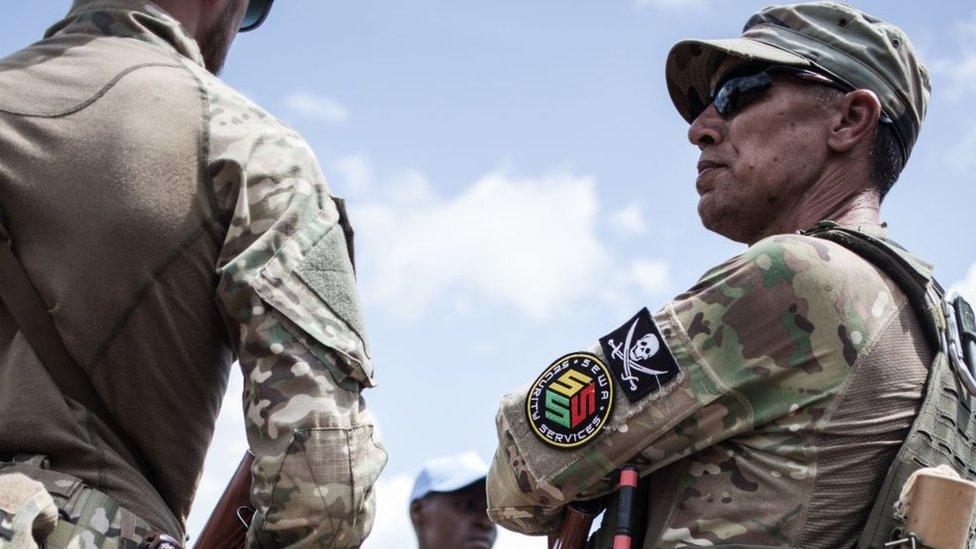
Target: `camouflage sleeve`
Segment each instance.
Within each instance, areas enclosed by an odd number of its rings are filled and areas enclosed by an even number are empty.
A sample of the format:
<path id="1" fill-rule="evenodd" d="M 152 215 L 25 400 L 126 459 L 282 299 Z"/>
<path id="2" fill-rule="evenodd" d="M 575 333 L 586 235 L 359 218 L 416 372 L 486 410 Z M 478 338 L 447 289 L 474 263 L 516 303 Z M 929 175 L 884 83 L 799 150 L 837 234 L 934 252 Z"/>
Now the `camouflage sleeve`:
<path id="1" fill-rule="evenodd" d="M 218 89 L 211 107 L 211 163 L 217 203 L 230 219 L 218 264 L 219 282 L 217 300 L 235 346 L 244 378 L 244 410 L 248 441 L 255 457 L 251 498 L 257 511 L 248 534 L 248 546 L 279 547 L 293 546 L 358 547 L 371 529 L 374 513 L 373 486 L 387 458 L 360 390 L 372 385 L 372 373 L 357 293 L 344 212 L 330 194 L 313 154 L 304 139 L 228 89 Z"/>
<path id="2" fill-rule="evenodd" d="M 827 244 L 809 237 L 784 236 L 766 239 L 730 261 L 709 271 L 694 287 L 666 304 L 652 317 L 680 369 L 677 377 L 658 391 L 632 403 L 617 391 L 611 416 L 602 432 L 590 444 L 568 452 L 544 445 L 527 427 L 524 390 L 504 396 L 496 419 L 499 442 L 488 479 L 489 515 L 502 526 L 534 536 L 556 531 L 561 521 L 563 506 L 569 502 L 601 496 L 614 488 L 614 472 L 625 463 L 636 463 L 644 475 L 726 439 L 762 427 L 763 450 L 782 457 L 784 471 L 800 471 L 803 466 L 786 457 L 797 443 L 796 432 L 816 422 L 844 383 L 859 354 L 877 328 L 878 310 L 870 310 L 873 299 L 852 299 L 852 271 L 830 264 Z M 606 360 L 599 344 L 591 352 Z"/>

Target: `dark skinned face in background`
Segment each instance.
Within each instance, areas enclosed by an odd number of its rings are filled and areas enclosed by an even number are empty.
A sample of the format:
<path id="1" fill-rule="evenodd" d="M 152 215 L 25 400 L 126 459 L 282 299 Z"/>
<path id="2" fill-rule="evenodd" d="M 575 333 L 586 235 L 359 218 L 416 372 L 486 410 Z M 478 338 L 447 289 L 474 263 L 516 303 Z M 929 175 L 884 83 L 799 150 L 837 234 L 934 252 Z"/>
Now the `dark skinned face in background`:
<path id="1" fill-rule="evenodd" d="M 497 534 L 496 526 L 487 518 L 487 503 L 485 482 L 481 481 L 458 491 L 446 493 L 432 493 L 412 503 L 410 513 L 417 535 L 420 549 L 490 549 L 494 544 Z"/>

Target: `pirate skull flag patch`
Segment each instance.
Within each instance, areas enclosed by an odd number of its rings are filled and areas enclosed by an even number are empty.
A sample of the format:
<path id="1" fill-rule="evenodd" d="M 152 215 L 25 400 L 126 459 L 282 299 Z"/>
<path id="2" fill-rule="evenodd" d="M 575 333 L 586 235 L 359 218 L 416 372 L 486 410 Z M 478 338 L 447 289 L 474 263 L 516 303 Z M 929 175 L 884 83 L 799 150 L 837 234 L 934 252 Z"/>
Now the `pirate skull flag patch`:
<path id="1" fill-rule="evenodd" d="M 568 354 L 555 361 L 537 378 L 530 388 L 526 398 L 526 414 L 533 433 L 545 444 L 560 449 L 576 448 L 591 442 L 603 428 L 609 417 L 613 401 L 613 382 L 609 371 L 602 361 L 593 354 L 580 352 Z"/>
<path id="2" fill-rule="evenodd" d="M 659 390 L 677 377 L 680 372 L 679 367 L 663 339 L 647 308 L 644 308 L 634 317 L 615 331 L 599 340 L 610 367 L 629 401 L 634 402 Z"/>

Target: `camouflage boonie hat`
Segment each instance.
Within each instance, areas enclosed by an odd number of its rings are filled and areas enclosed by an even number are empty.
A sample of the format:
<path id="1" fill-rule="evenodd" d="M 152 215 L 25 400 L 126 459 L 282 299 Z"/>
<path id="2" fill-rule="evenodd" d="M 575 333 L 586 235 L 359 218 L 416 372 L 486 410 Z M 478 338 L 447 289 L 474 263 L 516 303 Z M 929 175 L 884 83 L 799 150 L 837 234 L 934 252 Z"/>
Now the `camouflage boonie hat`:
<path id="1" fill-rule="evenodd" d="M 679 113 L 690 124 L 709 104 L 711 78 L 725 57 L 731 55 L 750 61 L 806 68 L 825 74 L 855 89 L 869 89 L 879 96 L 884 116 L 892 122 L 906 162 L 916 141 L 931 92 L 928 73 L 920 61 L 907 35 L 897 27 L 844 4 L 832 1 L 765 7 L 749 19 L 740 38 L 713 40 L 686 40 L 675 45 L 669 53 L 666 70 L 669 93 Z"/>

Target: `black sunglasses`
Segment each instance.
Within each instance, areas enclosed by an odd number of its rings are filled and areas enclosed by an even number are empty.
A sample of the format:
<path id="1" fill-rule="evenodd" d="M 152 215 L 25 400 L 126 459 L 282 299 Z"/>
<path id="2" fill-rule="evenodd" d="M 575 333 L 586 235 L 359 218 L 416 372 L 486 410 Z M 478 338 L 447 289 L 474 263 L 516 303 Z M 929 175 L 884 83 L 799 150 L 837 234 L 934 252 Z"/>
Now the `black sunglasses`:
<path id="1" fill-rule="evenodd" d="M 251 31 L 261 26 L 267 18 L 271 10 L 274 0 L 249 0 L 245 16 L 240 25 L 239 32 L 246 32 Z"/>
<path id="2" fill-rule="evenodd" d="M 784 74 L 807 81 L 829 86 L 845 92 L 853 91 L 853 87 L 816 72 L 800 68 L 777 65 L 762 67 L 748 66 L 735 70 L 725 76 L 712 93 L 709 99 L 709 104 L 714 104 L 717 112 L 724 118 L 731 118 L 734 114 L 762 97 L 765 91 L 773 85 L 773 74 Z"/>

